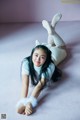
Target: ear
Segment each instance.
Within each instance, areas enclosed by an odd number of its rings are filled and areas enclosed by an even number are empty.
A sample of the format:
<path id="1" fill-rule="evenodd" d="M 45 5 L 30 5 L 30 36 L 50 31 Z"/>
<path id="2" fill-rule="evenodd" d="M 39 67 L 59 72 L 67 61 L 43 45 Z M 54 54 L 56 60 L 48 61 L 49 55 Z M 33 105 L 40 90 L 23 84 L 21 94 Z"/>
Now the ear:
<path id="1" fill-rule="evenodd" d="M 35 42 L 36 47 L 38 45 L 40 45 L 40 43 L 37 39 Z"/>

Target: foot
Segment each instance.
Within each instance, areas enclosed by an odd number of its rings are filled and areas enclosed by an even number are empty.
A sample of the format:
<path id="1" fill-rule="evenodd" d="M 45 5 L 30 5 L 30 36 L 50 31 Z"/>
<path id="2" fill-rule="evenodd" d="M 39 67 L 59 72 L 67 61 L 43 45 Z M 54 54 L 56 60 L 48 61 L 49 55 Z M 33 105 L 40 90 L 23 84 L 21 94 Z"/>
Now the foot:
<path id="1" fill-rule="evenodd" d="M 53 29 L 60 20 L 62 16 L 62 14 L 60 13 L 58 13 L 54 15 L 51 23 L 51 27 L 52 25 Z"/>
<path id="2" fill-rule="evenodd" d="M 48 34 L 52 34 L 52 30 L 50 25 L 48 21 L 44 20 L 42 22 L 43 27 L 47 30 Z"/>

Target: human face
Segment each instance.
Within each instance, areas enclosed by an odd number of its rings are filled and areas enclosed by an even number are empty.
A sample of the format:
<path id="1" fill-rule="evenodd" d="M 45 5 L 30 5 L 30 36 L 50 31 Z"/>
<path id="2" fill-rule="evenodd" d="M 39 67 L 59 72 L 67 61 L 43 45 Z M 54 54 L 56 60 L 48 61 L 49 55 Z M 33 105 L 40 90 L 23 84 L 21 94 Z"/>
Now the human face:
<path id="1" fill-rule="evenodd" d="M 44 50 L 40 48 L 36 49 L 35 49 L 34 53 L 33 51 L 32 60 L 34 65 L 38 67 L 44 64 L 46 60 L 47 56 Z"/>

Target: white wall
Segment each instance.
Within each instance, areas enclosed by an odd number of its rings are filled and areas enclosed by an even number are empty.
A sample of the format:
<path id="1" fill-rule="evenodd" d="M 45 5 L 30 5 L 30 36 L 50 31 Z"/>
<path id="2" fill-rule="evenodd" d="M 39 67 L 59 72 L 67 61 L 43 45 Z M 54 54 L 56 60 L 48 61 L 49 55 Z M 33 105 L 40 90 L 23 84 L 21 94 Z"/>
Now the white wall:
<path id="1" fill-rule="evenodd" d="M 65 21 L 80 20 L 80 4 L 65 4 L 60 1 L 62 0 L 0 0 L 0 22 L 37 22 L 35 21 L 39 22 L 43 20 L 44 19 L 48 20 L 49 21 L 51 20 L 53 15 L 58 12 L 61 12 L 63 15 L 62 19 L 60 20 Z"/>

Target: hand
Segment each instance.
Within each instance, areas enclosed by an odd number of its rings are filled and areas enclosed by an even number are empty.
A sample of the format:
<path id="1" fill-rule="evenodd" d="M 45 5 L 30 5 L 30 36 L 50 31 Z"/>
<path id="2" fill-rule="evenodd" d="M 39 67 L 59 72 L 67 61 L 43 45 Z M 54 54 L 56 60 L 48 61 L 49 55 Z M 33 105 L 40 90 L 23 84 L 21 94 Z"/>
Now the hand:
<path id="1" fill-rule="evenodd" d="M 32 114 L 33 113 L 33 109 L 31 103 L 30 102 L 28 103 L 27 104 L 25 108 L 25 114 L 28 115 Z"/>
<path id="2" fill-rule="evenodd" d="M 19 105 L 21 106 L 17 108 L 17 113 L 21 114 L 25 114 L 25 107 L 22 103 L 22 105 Z"/>

